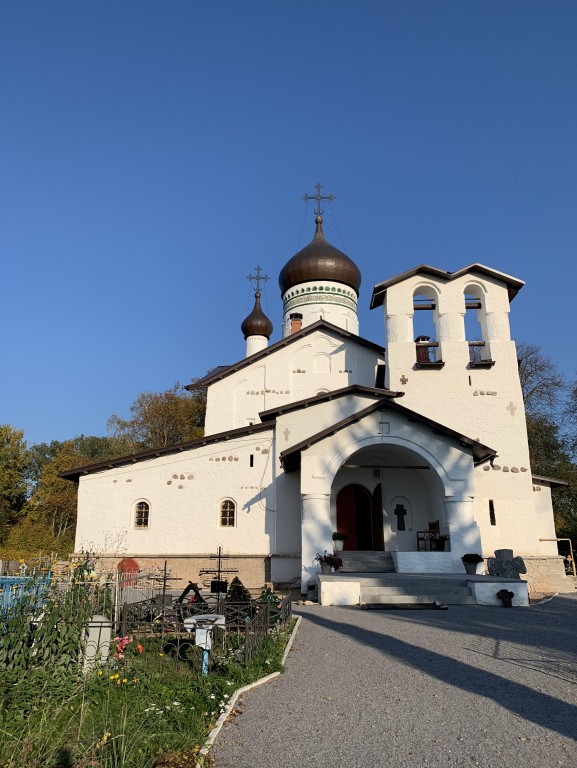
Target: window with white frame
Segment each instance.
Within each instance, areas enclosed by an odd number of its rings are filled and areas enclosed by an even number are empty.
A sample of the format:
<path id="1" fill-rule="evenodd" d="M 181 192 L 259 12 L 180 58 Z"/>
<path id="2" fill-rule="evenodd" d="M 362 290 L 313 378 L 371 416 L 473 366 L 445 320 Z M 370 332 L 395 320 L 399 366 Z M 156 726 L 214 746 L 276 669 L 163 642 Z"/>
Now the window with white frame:
<path id="1" fill-rule="evenodd" d="M 220 503 L 220 523 L 221 527 L 235 527 L 236 506 L 234 502 L 230 499 L 226 499 Z"/>
<path id="2" fill-rule="evenodd" d="M 148 528 L 149 526 L 150 510 L 150 506 L 147 502 L 143 501 L 139 501 L 135 507 L 135 528 L 139 529 Z"/>

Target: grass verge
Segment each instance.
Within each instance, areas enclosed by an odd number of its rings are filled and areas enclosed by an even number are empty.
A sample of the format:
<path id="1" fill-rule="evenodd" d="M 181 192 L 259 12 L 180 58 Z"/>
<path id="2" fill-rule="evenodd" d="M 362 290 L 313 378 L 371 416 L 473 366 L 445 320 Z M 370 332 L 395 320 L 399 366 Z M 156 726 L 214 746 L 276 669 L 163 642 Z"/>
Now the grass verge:
<path id="1" fill-rule="evenodd" d="M 272 672 L 281 670 L 284 650 L 294 623 L 284 628 L 276 627 L 247 666 L 226 658 L 221 659 L 216 670 L 206 677 L 195 674 L 188 663 L 163 654 L 154 640 L 142 639 L 143 653 L 126 658 L 86 675 L 32 668 L 23 672 L 3 673 L 0 684 L 0 768 L 170 768 L 185 768 L 194 766 L 203 743 L 234 691 Z"/>

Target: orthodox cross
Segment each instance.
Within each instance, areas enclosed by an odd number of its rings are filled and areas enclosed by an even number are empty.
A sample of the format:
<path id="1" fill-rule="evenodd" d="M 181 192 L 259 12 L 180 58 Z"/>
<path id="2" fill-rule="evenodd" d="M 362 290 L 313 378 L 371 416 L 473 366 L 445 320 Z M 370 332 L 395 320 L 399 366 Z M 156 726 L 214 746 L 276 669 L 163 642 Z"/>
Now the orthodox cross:
<path id="1" fill-rule="evenodd" d="M 260 285 L 261 281 L 264 283 L 270 279 L 268 276 L 261 274 L 262 269 L 258 264 L 254 269 L 256 273 L 255 275 L 250 275 L 246 277 L 251 281 L 256 281 L 256 292 L 260 292 Z"/>
<path id="2" fill-rule="evenodd" d="M 397 518 L 397 531 L 406 531 L 404 517 L 406 516 L 407 512 L 405 508 L 402 504 L 397 504 L 394 510 L 394 513 Z"/>
<path id="3" fill-rule="evenodd" d="M 321 208 L 321 200 L 327 200 L 330 202 L 337 198 L 331 194 L 329 195 L 322 195 L 321 190 L 323 186 L 319 183 L 314 185 L 317 190 L 317 194 L 312 196 L 305 194 L 302 199 L 307 202 L 310 200 L 316 200 L 316 208 L 315 212 L 317 216 L 321 216 L 324 212 Z"/>

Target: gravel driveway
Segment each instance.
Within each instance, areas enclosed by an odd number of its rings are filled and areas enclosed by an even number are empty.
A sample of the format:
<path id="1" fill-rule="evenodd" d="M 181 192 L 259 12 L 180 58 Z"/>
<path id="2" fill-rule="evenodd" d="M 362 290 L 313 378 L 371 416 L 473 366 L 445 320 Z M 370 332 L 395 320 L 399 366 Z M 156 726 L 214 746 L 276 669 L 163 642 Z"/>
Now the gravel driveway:
<path id="1" fill-rule="evenodd" d="M 485 768 L 535 768 L 577 765 L 577 596 L 563 596 L 530 608 L 511 609 L 474 606 L 450 606 L 447 611 L 422 610 L 368 611 L 353 607 L 297 607 L 302 620 L 283 675 L 244 694 L 240 715 L 230 718 L 217 738 L 213 752 L 217 768 L 367 768 L 371 766 L 481 766 Z"/>

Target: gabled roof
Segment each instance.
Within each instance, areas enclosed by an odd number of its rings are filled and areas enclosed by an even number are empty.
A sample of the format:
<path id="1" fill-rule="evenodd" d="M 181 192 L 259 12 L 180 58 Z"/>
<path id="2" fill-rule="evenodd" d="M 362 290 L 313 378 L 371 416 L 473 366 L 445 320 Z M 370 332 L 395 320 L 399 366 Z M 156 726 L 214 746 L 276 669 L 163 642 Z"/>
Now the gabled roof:
<path id="1" fill-rule="evenodd" d="M 547 485 L 551 487 L 557 487 L 568 486 L 569 482 L 564 480 L 540 475 L 532 474 L 532 480 L 538 482 L 536 483 Z"/>
<path id="2" fill-rule="evenodd" d="M 146 460 L 177 453 L 211 444 L 228 441 L 240 437 L 273 429 L 275 425 L 274 420 L 265 424 L 256 424 L 232 430 L 161 448 L 152 449 L 106 461 L 83 466 L 62 472 L 59 476 L 68 479 L 77 481 L 80 476 L 113 468 L 132 464 Z"/>
<path id="3" fill-rule="evenodd" d="M 278 350 L 290 345 L 318 330 L 323 330 L 334 333 L 344 338 L 353 340 L 362 346 L 370 348 L 384 355 L 385 351 L 383 347 L 343 329 L 324 320 L 319 320 L 295 332 L 275 343 L 232 365 L 226 366 L 219 366 L 211 370 L 208 374 L 185 387 L 189 391 L 206 387 L 272 354 Z"/>
<path id="4" fill-rule="evenodd" d="M 370 307 L 372 309 L 383 304 L 387 288 L 415 275 L 422 274 L 428 274 L 449 281 L 470 273 L 479 273 L 488 276 L 505 283 L 508 288 L 509 301 L 513 300 L 519 291 L 524 285 L 524 281 L 499 271 L 478 263 L 475 263 L 454 272 L 449 272 L 424 264 L 402 273 L 376 285 L 373 290 Z"/>
<path id="5" fill-rule="evenodd" d="M 380 410 L 384 411 L 391 410 L 404 415 L 408 421 L 417 422 L 429 427 L 434 433 L 444 435 L 457 441 L 463 446 L 470 449 L 473 455 L 474 465 L 479 465 L 495 457 L 498 453 L 493 449 L 485 445 L 399 404 L 396 400 L 383 398 L 369 406 L 317 433 L 280 453 L 280 458 L 283 468 L 288 472 L 297 471 L 300 467 L 301 453 L 313 445 L 355 423 L 374 412 Z"/>
<path id="6" fill-rule="evenodd" d="M 382 398 L 396 398 L 404 396 L 404 392 L 381 389 L 359 385 L 352 385 L 336 390 L 320 394 L 298 401 L 288 403 L 259 413 L 260 421 L 265 422 L 296 410 L 300 410 L 321 403 L 330 401 L 334 399 L 349 395 L 364 395 Z"/>

